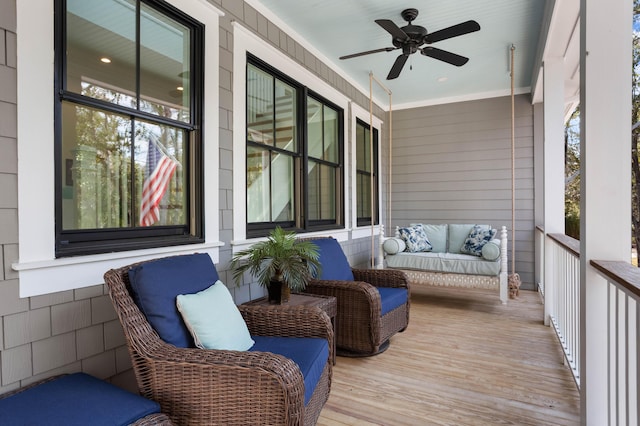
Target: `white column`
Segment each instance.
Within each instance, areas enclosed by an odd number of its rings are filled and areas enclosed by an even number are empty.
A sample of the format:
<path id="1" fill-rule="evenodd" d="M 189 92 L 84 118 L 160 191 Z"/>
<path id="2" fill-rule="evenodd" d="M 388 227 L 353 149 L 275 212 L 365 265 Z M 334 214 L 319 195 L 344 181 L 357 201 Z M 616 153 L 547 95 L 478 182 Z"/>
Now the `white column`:
<path id="1" fill-rule="evenodd" d="M 544 225 L 545 235 L 551 233 L 565 234 L 564 213 L 564 121 L 564 61 L 562 57 L 546 58 L 543 65 L 544 121 Z M 549 317 L 556 314 L 553 308 L 555 304 L 555 287 L 553 272 L 554 268 L 553 257 L 552 242 L 545 236 L 544 264 L 545 268 L 544 274 L 545 292 L 544 323 L 549 326 Z"/>
<path id="2" fill-rule="evenodd" d="M 535 226 L 544 228 L 544 138 L 543 134 L 544 126 L 544 104 L 540 102 L 533 105 L 534 129 L 533 131 L 534 135 L 534 220 Z M 535 230 L 535 261 L 534 284 L 544 288 L 544 238 L 541 242 Z"/>
<path id="3" fill-rule="evenodd" d="M 613 1 L 581 0 L 580 16 L 581 24 L 580 70 L 581 90 L 581 253 L 580 261 L 581 290 L 581 418 L 584 425 L 603 425 L 608 423 L 607 378 L 606 283 L 588 263 L 592 260 L 615 260 L 630 261 L 631 211 L 630 187 L 631 183 L 631 136 L 632 0 Z"/>

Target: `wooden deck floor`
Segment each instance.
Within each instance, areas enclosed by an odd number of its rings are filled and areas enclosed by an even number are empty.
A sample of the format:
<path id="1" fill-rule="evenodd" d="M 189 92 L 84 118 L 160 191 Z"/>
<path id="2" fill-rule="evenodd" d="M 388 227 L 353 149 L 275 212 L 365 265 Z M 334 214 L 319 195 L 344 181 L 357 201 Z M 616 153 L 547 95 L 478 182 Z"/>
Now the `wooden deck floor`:
<path id="1" fill-rule="evenodd" d="M 483 290 L 436 288 L 413 288 L 409 328 L 392 338 L 390 348 L 384 353 L 368 358 L 337 358 L 330 396 L 317 425 L 579 425 L 579 395 L 569 370 L 563 365 L 560 347 L 551 329 L 542 324 L 543 310 L 538 294 L 531 291 L 520 292 L 520 297 L 501 306 L 497 293 Z"/>

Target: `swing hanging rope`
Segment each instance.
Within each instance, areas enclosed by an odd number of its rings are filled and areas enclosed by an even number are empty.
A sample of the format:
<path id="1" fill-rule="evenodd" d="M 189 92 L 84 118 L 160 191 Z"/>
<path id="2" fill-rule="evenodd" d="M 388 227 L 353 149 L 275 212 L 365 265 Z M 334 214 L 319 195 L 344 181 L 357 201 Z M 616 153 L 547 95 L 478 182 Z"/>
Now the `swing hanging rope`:
<path id="1" fill-rule="evenodd" d="M 514 84 L 514 65 L 515 45 L 512 44 L 510 48 L 511 54 L 510 66 L 511 88 L 511 171 L 512 203 L 512 233 L 511 256 L 511 273 L 508 278 L 509 290 L 509 294 L 512 299 L 518 296 L 518 295 L 521 282 L 519 274 L 515 272 L 515 211 L 516 207 L 515 202 L 515 107 Z"/>
<path id="2" fill-rule="evenodd" d="M 392 148 L 392 92 L 373 75 L 373 72 L 369 71 L 369 117 L 370 147 L 371 175 L 370 187 L 371 191 L 370 197 L 371 203 L 371 269 L 375 268 L 375 236 L 374 232 L 375 228 L 374 222 L 375 212 L 374 208 L 376 203 L 373 202 L 375 195 L 374 167 L 373 144 L 373 81 L 389 95 L 389 185 L 389 190 L 387 204 L 388 208 L 387 213 L 389 224 L 391 220 L 391 196 Z M 380 239 L 384 238 L 384 234 L 380 233 Z M 381 145 L 379 142 L 378 146 L 380 150 Z M 378 172 L 378 180 L 380 175 Z"/>

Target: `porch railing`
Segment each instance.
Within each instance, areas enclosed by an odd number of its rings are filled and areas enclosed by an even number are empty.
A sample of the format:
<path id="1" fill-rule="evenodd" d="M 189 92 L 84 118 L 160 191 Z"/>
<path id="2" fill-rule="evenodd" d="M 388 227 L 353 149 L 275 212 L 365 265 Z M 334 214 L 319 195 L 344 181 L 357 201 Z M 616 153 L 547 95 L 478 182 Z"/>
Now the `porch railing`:
<path id="1" fill-rule="evenodd" d="M 544 266 L 540 272 L 540 291 L 545 303 L 545 321 L 554 329 L 564 352 L 565 359 L 574 376 L 577 386 L 581 388 L 581 370 L 586 388 L 581 390 L 581 396 L 588 395 L 582 403 L 587 407 L 582 411 L 587 417 L 586 424 L 595 424 L 589 419 L 598 418 L 610 425 L 640 425 L 640 389 L 640 269 L 634 267 L 628 262 L 590 260 L 590 264 L 602 279 L 590 279 L 586 284 L 590 290 L 596 290 L 598 297 L 585 299 L 581 305 L 580 246 L 577 240 L 562 234 L 545 234 L 541 228 L 536 230 L 536 256 L 543 260 Z M 601 357 L 588 352 L 586 360 L 580 357 L 587 340 L 591 342 L 588 347 L 605 348 L 606 356 Z M 584 306 L 584 318 L 597 318 L 597 325 L 588 329 L 581 323 L 580 306 Z"/>
<path id="2" fill-rule="evenodd" d="M 638 335 L 640 328 L 640 270 L 627 262 L 617 261 L 601 261 L 593 260 L 589 263 L 604 277 L 605 281 L 593 285 L 605 285 L 607 297 L 601 302 L 606 304 L 606 342 L 608 349 L 607 353 L 606 378 L 608 385 L 606 396 L 607 400 L 609 424 L 614 425 L 638 425 L 640 418 L 640 408 L 638 402 L 640 396 L 638 387 L 640 382 L 640 349 Z"/>
<path id="3" fill-rule="evenodd" d="M 557 335 L 563 350 L 566 362 L 573 374 L 576 384 L 580 388 L 580 258 L 579 241 L 563 234 L 547 234 L 547 242 L 545 250 L 545 268 L 552 267 L 545 274 L 547 279 L 554 284 L 546 286 L 545 303 L 549 302 L 551 306 L 547 307 L 548 319 Z"/>

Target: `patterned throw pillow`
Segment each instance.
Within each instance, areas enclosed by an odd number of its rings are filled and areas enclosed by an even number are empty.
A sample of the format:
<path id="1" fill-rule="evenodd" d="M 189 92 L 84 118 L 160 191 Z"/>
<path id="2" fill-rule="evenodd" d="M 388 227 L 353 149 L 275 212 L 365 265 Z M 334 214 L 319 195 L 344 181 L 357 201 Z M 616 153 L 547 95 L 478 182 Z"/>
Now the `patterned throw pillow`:
<path id="1" fill-rule="evenodd" d="M 480 225 L 475 225 L 470 232 L 463 245 L 460 250 L 461 253 L 469 254 L 481 257 L 482 253 L 482 249 L 485 244 L 490 241 L 495 237 L 497 230 L 495 229 L 483 229 Z"/>
<path id="2" fill-rule="evenodd" d="M 421 223 L 416 225 L 404 228 L 399 228 L 399 235 L 405 242 L 407 252 L 417 252 L 430 251 L 432 250 L 432 246 Z"/>

